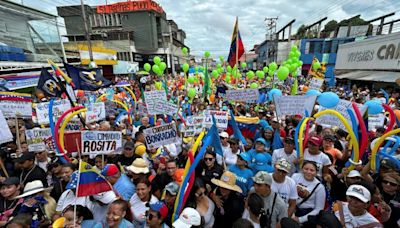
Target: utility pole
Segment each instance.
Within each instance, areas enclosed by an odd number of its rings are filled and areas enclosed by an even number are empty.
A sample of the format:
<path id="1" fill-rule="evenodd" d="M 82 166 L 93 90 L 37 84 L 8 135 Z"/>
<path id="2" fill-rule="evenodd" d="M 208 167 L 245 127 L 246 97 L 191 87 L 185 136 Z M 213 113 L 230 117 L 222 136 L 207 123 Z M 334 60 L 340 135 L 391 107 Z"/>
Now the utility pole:
<path id="1" fill-rule="evenodd" d="M 88 28 L 86 15 L 83 0 L 81 0 L 82 18 L 83 16 L 84 27 L 86 35 L 87 43 L 88 41 L 88 45 L 89 59 L 90 57 L 89 63 L 90 65 L 93 60 L 92 46 L 90 38 L 89 30 Z"/>
<path id="2" fill-rule="evenodd" d="M 278 42 L 278 38 L 276 32 L 276 28 L 278 17 L 266 17 L 264 21 L 266 22 L 266 26 L 267 30 L 266 38 L 267 42 L 269 41 L 271 45 L 267 45 L 270 47 L 267 49 L 266 56 L 266 60 L 265 64 L 267 65 L 267 61 L 268 63 L 271 62 L 276 61 L 277 57 Z M 269 53 L 272 52 L 271 54 Z"/>

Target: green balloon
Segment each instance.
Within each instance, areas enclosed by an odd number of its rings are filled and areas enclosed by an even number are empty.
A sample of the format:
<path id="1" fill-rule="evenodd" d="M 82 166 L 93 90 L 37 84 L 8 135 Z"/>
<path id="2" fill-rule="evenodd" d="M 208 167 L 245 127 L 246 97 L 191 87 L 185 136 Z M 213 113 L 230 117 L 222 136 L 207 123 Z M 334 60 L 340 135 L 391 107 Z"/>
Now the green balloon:
<path id="1" fill-rule="evenodd" d="M 204 67 L 203 66 L 199 66 L 199 71 L 202 72 L 204 71 Z"/>
<path id="2" fill-rule="evenodd" d="M 199 78 L 195 77 L 194 78 L 196 83 L 199 83 Z"/>
<path id="3" fill-rule="evenodd" d="M 295 53 L 295 55 L 298 59 L 301 55 L 301 52 L 297 50 Z"/>
<path id="4" fill-rule="evenodd" d="M 208 51 L 207 50 L 204 54 L 205 57 L 208 58 L 210 57 L 210 52 Z"/>
<path id="5" fill-rule="evenodd" d="M 270 77 L 266 77 L 266 81 L 269 82 L 273 79 Z"/>
<path id="6" fill-rule="evenodd" d="M 188 79 L 188 83 L 193 84 L 194 84 L 195 80 L 195 77 L 191 76 L 189 76 Z"/>
<path id="7" fill-rule="evenodd" d="M 223 71 L 223 68 L 218 68 L 217 70 L 220 75 Z"/>
<path id="8" fill-rule="evenodd" d="M 156 80 L 155 84 L 155 88 L 158 90 L 161 90 L 162 86 L 162 82 L 157 82 Z"/>
<path id="9" fill-rule="evenodd" d="M 303 63 L 302 61 L 298 61 L 298 67 L 300 67 L 304 64 Z"/>
<path id="10" fill-rule="evenodd" d="M 213 70 L 212 72 L 212 76 L 215 78 L 218 78 L 219 74 L 217 70 Z"/>
<path id="11" fill-rule="evenodd" d="M 196 94 L 196 90 L 193 88 L 189 88 L 188 92 L 188 96 L 191 100 L 192 99 L 194 98 Z"/>
<path id="12" fill-rule="evenodd" d="M 257 72 L 256 70 L 256 76 L 260 79 L 264 78 L 264 74 L 265 75 L 263 71 L 258 70 Z"/>
<path id="13" fill-rule="evenodd" d="M 183 71 L 186 73 L 189 69 L 189 64 L 188 63 L 184 63 L 182 66 Z"/>
<path id="14" fill-rule="evenodd" d="M 259 86 L 259 84 L 255 82 L 253 82 L 252 84 L 251 82 L 250 88 L 253 89 L 257 89 Z"/>
<path id="15" fill-rule="evenodd" d="M 290 64 L 289 68 L 290 72 L 295 72 L 297 68 L 297 63 L 293 63 L 291 64 Z"/>
<path id="16" fill-rule="evenodd" d="M 185 55 L 187 55 L 188 51 L 189 50 L 185 47 L 182 48 L 182 53 Z"/>
<path id="17" fill-rule="evenodd" d="M 277 75 L 279 80 L 283 81 L 288 77 L 289 73 L 289 69 L 287 67 L 283 66 L 281 66 L 278 70 Z"/>
<path id="18" fill-rule="evenodd" d="M 268 66 L 270 70 L 275 71 L 278 67 L 276 63 L 277 62 L 273 62 L 268 65 Z"/>
<path id="19" fill-rule="evenodd" d="M 231 81 L 231 77 L 227 75 L 226 74 L 225 81 L 225 82 L 230 83 Z"/>
<path id="20" fill-rule="evenodd" d="M 217 65 L 217 68 L 221 68 L 222 66 L 219 62 Z"/>
<path id="21" fill-rule="evenodd" d="M 159 65 L 161 61 L 160 57 L 156 56 L 153 58 L 153 62 L 158 65 Z"/>
<path id="22" fill-rule="evenodd" d="M 250 80 L 254 78 L 255 74 L 253 71 L 248 71 L 246 74 L 247 78 Z"/>
<path id="23" fill-rule="evenodd" d="M 292 51 L 289 53 L 289 58 L 291 58 L 296 57 L 296 53 Z"/>
<path id="24" fill-rule="evenodd" d="M 291 48 L 291 51 L 297 51 L 298 49 L 299 48 L 295 45 L 294 44 Z"/>
<path id="25" fill-rule="evenodd" d="M 244 69 L 245 69 L 247 65 L 246 62 L 242 62 L 241 64 L 241 68 Z"/>
<path id="26" fill-rule="evenodd" d="M 290 59 L 287 59 L 285 65 L 288 64 L 292 64 L 293 62 L 292 58 L 288 58 Z"/>
<path id="27" fill-rule="evenodd" d="M 270 69 L 269 70 L 268 74 L 271 78 L 274 74 L 276 72 Z"/>
<path id="28" fill-rule="evenodd" d="M 151 65 L 149 63 L 145 63 L 144 65 L 144 69 L 147 73 L 148 72 L 151 70 Z"/>
<path id="29" fill-rule="evenodd" d="M 165 62 L 161 62 L 159 66 L 160 70 L 163 71 L 165 70 L 167 66 Z"/>
<path id="30" fill-rule="evenodd" d="M 226 68 L 227 72 L 231 72 L 232 70 L 231 66 L 228 65 Z"/>
<path id="31" fill-rule="evenodd" d="M 321 65 L 319 61 L 317 61 L 313 63 L 312 66 L 313 70 L 318 70 L 321 66 Z"/>
<path id="32" fill-rule="evenodd" d="M 220 61 L 223 62 L 224 62 L 224 57 L 223 56 L 219 56 Z"/>
<path id="33" fill-rule="evenodd" d="M 264 68 L 263 66 L 263 72 L 266 73 L 267 73 L 269 69 L 268 68 L 266 65 Z"/>
<path id="34" fill-rule="evenodd" d="M 160 69 L 158 65 L 153 65 L 152 67 L 152 71 L 157 74 L 160 72 Z"/>

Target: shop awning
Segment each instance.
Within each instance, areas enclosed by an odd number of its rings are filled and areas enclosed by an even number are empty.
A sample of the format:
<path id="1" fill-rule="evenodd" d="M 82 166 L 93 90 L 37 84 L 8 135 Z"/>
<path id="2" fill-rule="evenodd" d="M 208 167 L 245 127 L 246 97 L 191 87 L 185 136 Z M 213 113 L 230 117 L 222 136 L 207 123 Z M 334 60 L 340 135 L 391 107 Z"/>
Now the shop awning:
<path id="1" fill-rule="evenodd" d="M 340 75 L 336 75 L 336 78 L 343 79 L 356 80 L 363 81 L 367 81 L 388 82 L 394 82 L 398 79 L 400 78 L 400 72 L 386 71 L 356 71 L 358 70 L 346 73 Z"/>

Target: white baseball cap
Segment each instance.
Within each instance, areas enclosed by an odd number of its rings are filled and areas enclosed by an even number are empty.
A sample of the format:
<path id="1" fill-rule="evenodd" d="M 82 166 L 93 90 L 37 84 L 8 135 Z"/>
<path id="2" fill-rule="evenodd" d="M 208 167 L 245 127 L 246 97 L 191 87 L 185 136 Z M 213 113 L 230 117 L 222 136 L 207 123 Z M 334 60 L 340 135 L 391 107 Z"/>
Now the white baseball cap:
<path id="1" fill-rule="evenodd" d="M 177 220 L 172 224 L 173 227 L 178 228 L 189 228 L 193 226 L 199 226 L 201 223 L 201 217 L 199 213 L 196 209 L 187 207 L 187 208 L 184 209 Z"/>
<path id="2" fill-rule="evenodd" d="M 356 177 L 362 177 L 359 171 L 355 170 L 351 170 L 348 174 L 347 177 L 351 178 Z"/>
<path id="3" fill-rule="evenodd" d="M 220 133 L 219 136 L 225 138 L 229 138 L 229 134 L 226 132 L 224 131 Z"/>
<path id="4" fill-rule="evenodd" d="M 347 196 L 351 196 L 355 197 L 365 203 L 369 202 L 371 200 L 371 196 L 369 190 L 363 186 L 361 185 L 352 185 L 347 189 L 346 194 Z"/>

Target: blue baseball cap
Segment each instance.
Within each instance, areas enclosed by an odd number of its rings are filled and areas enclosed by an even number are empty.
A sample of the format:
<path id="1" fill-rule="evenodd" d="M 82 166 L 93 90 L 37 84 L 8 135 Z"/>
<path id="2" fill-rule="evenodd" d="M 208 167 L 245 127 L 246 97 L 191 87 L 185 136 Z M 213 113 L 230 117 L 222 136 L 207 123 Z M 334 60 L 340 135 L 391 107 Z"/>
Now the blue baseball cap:
<path id="1" fill-rule="evenodd" d="M 267 144 L 266 140 L 262 138 L 258 138 L 256 141 L 256 142 L 260 142 L 265 146 L 267 146 Z"/>
<path id="2" fill-rule="evenodd" d="M 270 165 L 268 163 L 268 155 L 264 153 L 257 153 L 255 156 L 255 160 L 254 164 L 255 164 L 254 168 L 258 171 L 274 172 L 274 168 Z"/>
<path id="3" fill-rule="evenodd" d="M 248 163 L 251 163 L 251 156 L 246 152 L 242 152 L 237 156 L 240 156 L 242 159 Z"/>

